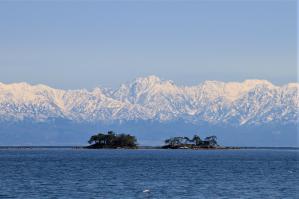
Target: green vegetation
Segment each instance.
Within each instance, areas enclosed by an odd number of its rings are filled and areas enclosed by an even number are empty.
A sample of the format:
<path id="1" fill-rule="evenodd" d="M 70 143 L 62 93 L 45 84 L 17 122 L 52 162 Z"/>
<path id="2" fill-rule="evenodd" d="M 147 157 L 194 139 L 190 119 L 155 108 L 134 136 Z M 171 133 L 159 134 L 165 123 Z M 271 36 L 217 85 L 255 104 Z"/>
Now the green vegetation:
<path id="1" fill-rule="evenodd" d="M 165 140 L 165 146 L 162 147 L 165 148 L 169 148 L 173 149 L 186 148 L 196 149 L 203 148 L 216 148 L 220 145 L 217 144 L 217 138 L 216 136 L 212 136 L 206 137 L 203 141 L 198 135 L 194 135 L 192 139 L 191 139 L 187 137 L 175 137 Z"/>
<path id="2" fill-rule="evenodd" d="M 86 148 L 98 149 L 96 148 L 122 148 L 133 149 L 137 148 L 137 140 L 135 137 L 128 134 L 117 134 L 112 131 L 109 131 L 107 134 L 101 133 L 91 136 L 91 137 L 88 142 L 91 145 Z"/>

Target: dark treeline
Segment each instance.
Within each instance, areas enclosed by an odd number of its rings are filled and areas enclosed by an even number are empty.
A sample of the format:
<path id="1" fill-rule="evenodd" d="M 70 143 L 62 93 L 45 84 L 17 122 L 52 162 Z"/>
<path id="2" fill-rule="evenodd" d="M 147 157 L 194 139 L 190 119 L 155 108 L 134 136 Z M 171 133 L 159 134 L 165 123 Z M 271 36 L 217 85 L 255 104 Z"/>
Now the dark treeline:
<path id="1" fill-rule="evenodd" d="M 137 140 L 135 137 L 128 134 L 116 134 L 115 132 L 111 131 L 110 130 L 107 134 L 103 133 L 99 133 L 95 135 L 91 136 L 91 137 L 88 142 L 91 145 L 86 148 L 133 148 L 137 148 Z"/>

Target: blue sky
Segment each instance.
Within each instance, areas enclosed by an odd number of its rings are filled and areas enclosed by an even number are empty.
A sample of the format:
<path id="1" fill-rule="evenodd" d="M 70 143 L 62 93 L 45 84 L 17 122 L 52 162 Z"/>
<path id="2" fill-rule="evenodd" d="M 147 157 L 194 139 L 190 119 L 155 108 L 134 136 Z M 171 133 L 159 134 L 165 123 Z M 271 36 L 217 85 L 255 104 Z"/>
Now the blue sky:
<path id="1" fill-rule="evenodd" d="M 60 88 L 92 88 L 99 85 L 110 87 L 115 87 L 122 83 L 133 79 L 139 76 L 156 75 L 164 79 L 170 79 L 181 85 L 188 85 L 197 84 L 205 80 L 240 81 L 250 78 L 267 79 L 277 84 L 282 84 L 296 81 L 297 41 L 296 1 L 214 1 L 166 2 L 156 1 L 136 2 L 132 1 L 124 2 L 57 2 L 0 2 L 0 81 L 5 83 L 25 81 L 31 83 L 41 83 Z"/>

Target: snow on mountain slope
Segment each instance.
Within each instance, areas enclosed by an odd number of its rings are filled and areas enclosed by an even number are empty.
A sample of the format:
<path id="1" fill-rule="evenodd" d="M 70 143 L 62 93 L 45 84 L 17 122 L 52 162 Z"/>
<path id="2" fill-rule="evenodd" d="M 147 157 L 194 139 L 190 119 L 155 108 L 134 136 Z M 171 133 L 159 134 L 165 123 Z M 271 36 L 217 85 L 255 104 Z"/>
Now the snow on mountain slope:
<path id="1" fill-rule="evenodd" d="M 116 120 L 146 120 L 169 121 L 178 119 L 194 123 L 207 122 L 213 124 L 220 124 L 225 123 L 235 125 L 243 125 L 248 124 L 257 125 L 271 122 L 298 123 L 299 97 L 298 98 L 299 83 L 292 83 L 280 87 L 276 86 L 265 80 L 247 80 L 243 82 L 232 82 L 206 81 L 196 86 L 188 87 L 182 87 L 176 86 L 172 81 L 164 81 L 154 76 L 150 76 L 143 78 L 138 78 L 132 82 L 123 84 L 117 89 L 113 91 L 111 89 L 97 88 L 91 91 L 83 90 L 64 90 L 54 89 L 44 85 L 30 85 L 26 83 L 4 84 L 0 82 L 0 119 L 7 121 L 20 121 L 25 119 L 29 119 L 35 121 L 44 121 L 50 118 L 63 118 L 79 122 L 115 121 Z"/>
<path id="2" fill-rule="evenodd" d="M 64 92 L 65 91 L 50 88 L 44 85 L 40 85 L 32 86 L 26 83 L 20 83 L 16 84 L 11 84 L 7 85 L 3 84 L 0 84 L 0 115 L 1 119 L 7 120 L 12 119 L 22 120 L 26 118 L 30 118 L 38 120 L 43 120 L 52 117 L 59 117 L 63 116 L 63 110 L 60 99 Z"/>

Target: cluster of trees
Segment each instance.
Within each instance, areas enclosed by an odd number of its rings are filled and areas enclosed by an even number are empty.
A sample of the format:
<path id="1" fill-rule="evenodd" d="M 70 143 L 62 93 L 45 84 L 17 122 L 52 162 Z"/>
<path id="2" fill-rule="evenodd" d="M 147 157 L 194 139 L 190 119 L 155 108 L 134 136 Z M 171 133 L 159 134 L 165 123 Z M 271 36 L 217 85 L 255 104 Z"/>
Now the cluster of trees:
<path id="1" fill-rule="evenodd" d="M 116 133 L 112 131 L 108 131 L 107 134 L 101 133 L 91 136 L 91 137 L 88 142 L 91 145 L 87 148 L 137 148 L 137 140 L 135 136 L 132 136 L 128 134 L 116 134 Z"/>
<path id="2" fill-rule="evenodd" d="M 192 139 L 191 139 L 187 137 L 175 137 L 168 139 L 165 140 L 166 147 L 165 145 L 164 148 L 172 148 L 187 147 L 191 147 L 189 148 L 196 147 L 213 147 L 218 146 L 217 142 L 217 138 L 216 136 L 212 136 L 206 137 L 203 141 L 198 135 L 194 135 Z"/>
<path id="3" fill-rule="evenodd" d="M 95 135 L 91 136 L 88 142 L 91 145 L 86 148 L 127 148 L 132 149 L 137 148 L 137 141 L 136 137 L 128 134 L 116 134 L 116 133 L 112 131 L 108 131 L 105 135 L 105 133 L 99 133 Z M 217 141 L 217 137 L 215 136 L 209 136 L 202 140 L 198 135 L 194 135 L 192 139 L 191 139 L 187 137 L 173 137 L 169 139 L 165 140 L 165 146 L 162 147 L 165 148 L 172 148 L 174 149 L 183 147 L 184 148 L 191 148 L 195 149 L 202 148 L 214 148 L 218 146 Z"/>

